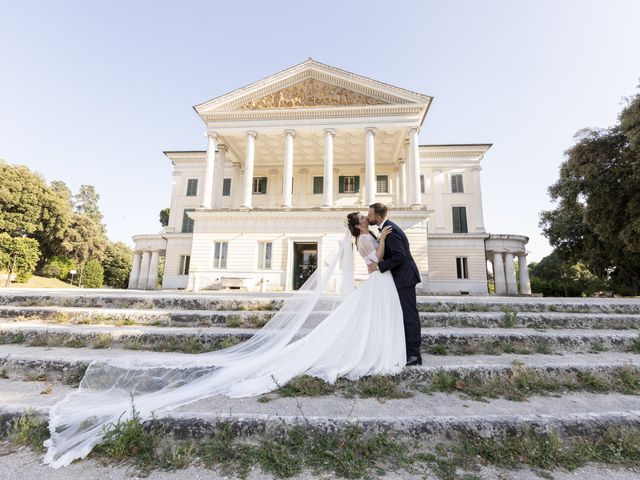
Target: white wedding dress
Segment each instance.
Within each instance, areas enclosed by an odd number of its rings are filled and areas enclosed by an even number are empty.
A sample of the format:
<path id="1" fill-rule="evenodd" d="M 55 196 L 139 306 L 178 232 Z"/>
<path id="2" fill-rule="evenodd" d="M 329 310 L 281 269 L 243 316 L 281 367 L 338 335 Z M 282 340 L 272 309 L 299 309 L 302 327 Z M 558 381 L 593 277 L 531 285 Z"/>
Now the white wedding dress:
<path id="1" fill-rule="evenodd" d="M 51 408 L 49 422 L 51 437 L 46 443 L 45 462 L 56 468 L 68 465 L 75 459 L 84 458 L 102 438 L 105 426 L 131 417 L 132 400 L 142 420 L 162 415 L 180 406 L 218 395 L 233 397 L 253 396 L 273 391 L 300 374 L 315 376 L 333 384 L 339 376 L 354 379 L 369 375 L 400 373 L 406 362 L 406 355 L 401 306 L 391 273 L 375 271 L 357 289 L 353 290 L 353 266 L 351 240 L 346 236 L 340 246 L 340 253 L 333 262 L 318 269 L 299 291 L 294 294 L 262 329 L 246 342 L 226 349 L 198 355 L 178 354 L 151 357 L 132 352 L 130 357 L 91 363 L 78 389 Z M 366 263 L 377 262 L 376 251 L 378 244 L 371 235 L 363 235 L 358 242 L 358 251 Z M 343 287 L 343 297 L 326 293 L 327 284 Z M 336 282 L 336 277 L 341 274 L 342 282 Z"/>

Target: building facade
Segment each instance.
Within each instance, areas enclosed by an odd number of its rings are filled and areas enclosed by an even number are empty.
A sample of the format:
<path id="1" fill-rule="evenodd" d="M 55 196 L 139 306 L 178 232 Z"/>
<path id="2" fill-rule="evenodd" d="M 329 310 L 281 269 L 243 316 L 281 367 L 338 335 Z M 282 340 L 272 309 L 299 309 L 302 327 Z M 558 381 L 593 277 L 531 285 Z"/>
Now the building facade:
<path id="1" fill-rule="evenodd" d="M 433 97 L 402 89 L 310 60 L 193 108 L 206 124 L 207 147 L 205 151 L 164 151 L 174 166 L 169 221 L 163 233 L 134 235 L 135 253 L 129 288 L 156 289 L 160 257 L 165 257 L 161 289 L 277 291 L 297 289 L 315 269 L 327 263 L 335 254 L 345 233 L 344 219 L 350 211 L 366 211 L 369 204 L 380 201 L 389 207 L 389 217 L 405 230 L 422 277 L 419 292 L 439 294 L 488 294 L 488 260 L 495 271 L 496 294 L 530 294 L 526 269 L 526 237 L 517 235 L 491 235 L 485 231 L 479 165 L 491 144 L 419 145 L 418 136 Z M 358 280 L 366 278 L 365 262 L 355 261 Z M 522 274 L 516 277 L 516 257 Z"/>

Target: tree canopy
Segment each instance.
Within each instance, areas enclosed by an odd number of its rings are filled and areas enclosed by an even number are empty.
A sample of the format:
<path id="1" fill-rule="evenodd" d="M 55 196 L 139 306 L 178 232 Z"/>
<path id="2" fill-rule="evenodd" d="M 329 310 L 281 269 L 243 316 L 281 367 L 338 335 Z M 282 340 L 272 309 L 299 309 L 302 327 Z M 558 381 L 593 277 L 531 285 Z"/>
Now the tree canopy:
<path id="1" fill-rule="evenodd" d="M 589 270 L 604 278 L 613 278 L 625 285 L 631 286 L 637 296 L 640 287 L 640 94 L 636 94 L 620 114 L 617 124 L 607 129 L 583 129 L 576 136 L 576 144 L 566 151 L 566 159 L 561 165 L 559 178 L 549 189 L 550 196 L 557 204 L 556 208 L 541 212 L 540 226 L 561 259 L 573 262 L 583 262 Z"/>

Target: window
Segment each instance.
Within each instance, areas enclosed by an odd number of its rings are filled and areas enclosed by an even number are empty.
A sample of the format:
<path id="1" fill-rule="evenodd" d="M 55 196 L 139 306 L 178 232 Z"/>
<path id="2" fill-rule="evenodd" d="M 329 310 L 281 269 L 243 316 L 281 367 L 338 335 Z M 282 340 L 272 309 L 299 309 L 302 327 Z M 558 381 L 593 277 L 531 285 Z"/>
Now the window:
<path id="1" fill-rule="evenodd" d="M 222 195 L 225 196 L 230 196 L 231 194 L 231 178 L 224 178 L 223 183 L 223 191 Z"/>
<path id="2" fill-rule="evenodd" d="M 188 179 L 187 183 L 187 187 L 186 196 L 196 196 L 197 194 L 197 190 L 198 180 L 196 179 Z"/>
<path id="3" fill-rule="evenodd" d="M 190 255 L 181 255 L 180 258 L 179 275 L 188 275 L 189 271 L 190 259 Z"/>
<path id="4" fill-rule="evenodd" d="M 381 175 L 376 177 L 376 192 L 379 193 L 389 193 L 389 187 L 388 176 L 384 175 Z"/>
<path id="5" fill-rule="evenodd" d="M 420 187 L 421 193 L 425 193 L 425 180 L 424 175 L 420 175 Z"/>
<path id="6" fill-rule="evenodd" d="M 258 269 L 271 269 L 272 251 L 272 242 L 258 242 Z"/>
<path id="7" fill-rule="evenodd" d="M 453 233 L 468 233 L 466 213 L 466 207 L 452 207 L 453 223 Z"/>
<path id="8" fill-rule="evenodd" d="M 227 268 L 227 256 L 228 242 L 214 242 L 214 249 L 213 268 Z"/>
<path id="9" fill-rule="evenodd" d="M 314 176 L 313 179 L 313 194 L 323 194 L 323 180 L 324 180 L 323 176 Z"/>
<path id="10" fill-rule="evenodd" d="M 184 209 L 183 216 L 181 233 L 191 233 L 193 232 L 194 224 L 194 220 L 188 217 L 187 212 L 190 212 L 196 210 L 192 208 L 188 208 L 190 209 Z"/>
<path id="11" fill-rule="evenodd" d="M 252 193 L 255 194 L 266 194 L 267 192 L 267 177 L 254 177 L 253 180 L 253 188 Z"/>
<path id="12" fill-rule="evenodd" d="M 339 193 L 359 193 L 359 184 L 360 176 L 339 176 Z"/>
<path id="13" fill-rule="evenodd" d="M 463 182 L 463 175 L 461 174 L 452 174 L 451 177 L 451 192 L 454 193 L 464 193 Z"/>
<path id="14" fill-rule="evenodd" d="M 465 279 L 469 278 L 468 271 L 468 266 L 467 257 L 456 257 L 456 262 L 457 278 L 460 279 Z"/>

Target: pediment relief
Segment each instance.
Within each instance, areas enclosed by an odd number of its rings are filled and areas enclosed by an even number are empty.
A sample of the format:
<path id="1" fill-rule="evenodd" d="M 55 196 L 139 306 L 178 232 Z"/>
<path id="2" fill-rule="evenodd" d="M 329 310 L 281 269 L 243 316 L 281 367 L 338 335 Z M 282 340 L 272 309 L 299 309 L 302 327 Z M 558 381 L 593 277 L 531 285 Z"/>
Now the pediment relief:
<path id="1" fill-rule="evenodd" d="M 308 79 L 279 90 L 257 99 L 240 105 L 237 110 L 289 109 L 296 108 L 331 107 L 352 106 L 388 105 L 388 102 L 338 86 L 323 82 L 313 78 Z"/>

